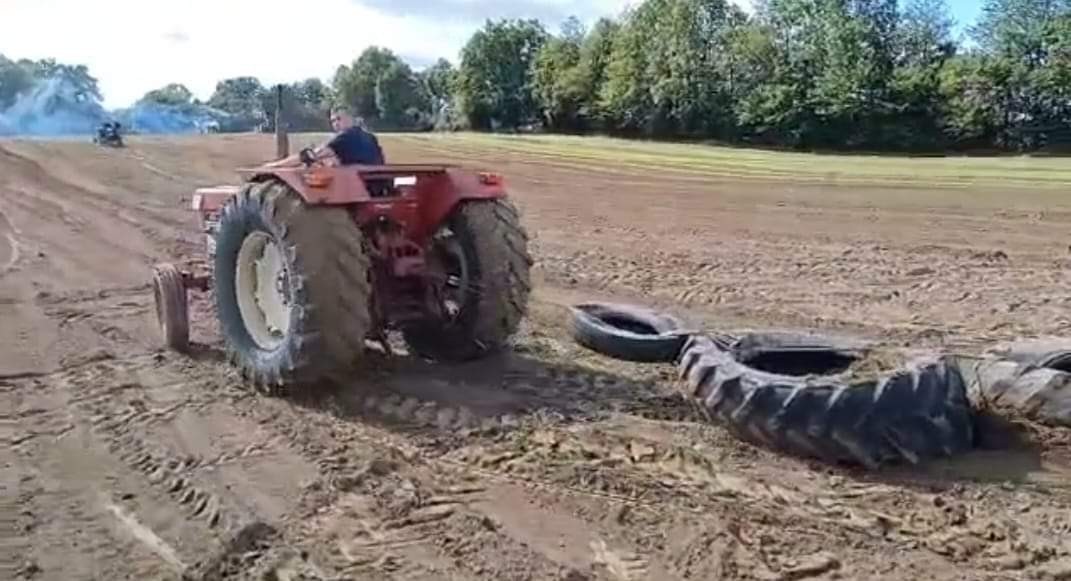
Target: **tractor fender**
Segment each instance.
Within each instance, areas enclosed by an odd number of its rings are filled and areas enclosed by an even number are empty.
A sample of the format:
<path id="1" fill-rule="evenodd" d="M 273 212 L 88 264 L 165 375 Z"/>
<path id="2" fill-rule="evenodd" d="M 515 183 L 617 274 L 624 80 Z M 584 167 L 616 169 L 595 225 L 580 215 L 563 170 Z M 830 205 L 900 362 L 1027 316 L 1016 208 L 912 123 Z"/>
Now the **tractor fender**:
<path id="1" fill-rule="evenodd" d="M 446 170 L 434 185 L 430 184 L 427 189 L 421 188 L 422 199 L 420 201 L 420 223 L 426 227 L 424 232 L 415 232 L 418 237 L 430 236 L 435 230 L 458 206 L 466 201 L 505 198 L 507 194 L 501 177 L 491 174 L 452 170 Z"/>
<path id="2" fill-rule="evenodd" d="M 475 172 L 443 165 L 417 164 L 396 164 L 379 166 L 256 168 L 240 170 L 245 180 L 251 182 L 277 180 L 285 183 L 309 205 L 353 205 L 359 222 L 364 223 L 381 216 L 388 216 L 404 225 L 412 238 L 422 240 L 432 235 L 437 229 L 460 204 L 470 200 L 487 200 L 507 197 L 505 185 L 500 175 L 487 172 Z M 385 181 L 391 181 L 394 187 L 394 195 L 387 197 L 373 197 L 368 190 Z"/>
<path id="3" fill-rule="evenodd" d="M 259 168 L 238 170 L 245 180 L 251 182 L 260 182 L 274 180 L 282 181 L 300 196 L 309 205 L 344 205 L 368 201 L 370 197 L 358 171 L 343 167 L 284 167 L 282 168 Z"/>
<path id="4" fill-rule="evenodd" d="M 306 203 L 317 205 L 348 205 L 374 201 L 365 183 L 380 180 L 393 181 L 398 178 L 415 178 L 417 183 L 412 190 L 421 200 L 422 204 L 445 209 L 444 216 L 462 199 L 485 199 L 505 197 L 505 190 L 501 175 L 485 172 L 472 172 L 441 165 L 398 164 L 394 165 L 372 166 L 256 168 L 239 170 L 246 180 L 258 182 L 273 179 L 283 181 L 302 197 Z"/>

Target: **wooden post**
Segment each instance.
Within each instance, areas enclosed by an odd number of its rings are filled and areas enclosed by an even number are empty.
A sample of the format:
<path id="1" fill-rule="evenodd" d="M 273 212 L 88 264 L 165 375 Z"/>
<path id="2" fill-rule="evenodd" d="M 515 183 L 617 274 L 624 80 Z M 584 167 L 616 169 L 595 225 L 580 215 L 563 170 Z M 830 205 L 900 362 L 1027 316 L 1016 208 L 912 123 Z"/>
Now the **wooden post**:
<path id="1" fill-rule="evenodd" d="M 283 92 L 284 88 L 282 84 L 276 85 L 275 106 L 276 104 L 275 116 L 275 132 L 277 151 L 277 155 L 279 159 L 286 158 L 289 154 L 289 142 L 283 112 Z"/>

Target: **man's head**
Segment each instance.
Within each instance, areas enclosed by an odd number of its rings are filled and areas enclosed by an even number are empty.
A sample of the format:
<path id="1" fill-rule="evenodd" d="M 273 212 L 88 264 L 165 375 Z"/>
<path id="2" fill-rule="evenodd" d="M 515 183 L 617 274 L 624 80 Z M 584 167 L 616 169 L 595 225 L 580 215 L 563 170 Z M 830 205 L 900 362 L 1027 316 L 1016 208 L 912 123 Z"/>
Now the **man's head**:
<path id="1" fill-rule="evenodd" d="M 353 111 L 345 106 L 336 105 L 331 110 L 330 120 L 333 130 L 337 132 L 341 132 L 355 126 L 367 131 L 367 127 L 362 117 L 354 115 Z"/>
<path id="2" fill-rule="evenodd" d="M 341 107 L 334 107 L 331 112 L 330 120 L 333 130 L 337 132 L 344 131 L 355 125 L 355 120 L 353 115 L 347 110 Z"/>

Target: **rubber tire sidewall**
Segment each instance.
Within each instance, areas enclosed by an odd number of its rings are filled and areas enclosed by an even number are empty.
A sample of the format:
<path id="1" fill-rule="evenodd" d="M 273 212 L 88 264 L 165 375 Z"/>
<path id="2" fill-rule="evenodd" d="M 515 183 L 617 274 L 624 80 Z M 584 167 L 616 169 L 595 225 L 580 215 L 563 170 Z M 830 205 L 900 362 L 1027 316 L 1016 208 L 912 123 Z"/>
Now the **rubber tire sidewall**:
<path id="1" fill-rule="evenodd" d="M 190 345 L 187 294 L 180 272 L 171 263 L 156 266 L 153 277 L 154 297 L 158 325 L 161 331 L 165 345 L 176 352 L 187 353 Z"/>
<path id="2" fill-rule="evenodd" d="M 498 220 L 498 212 L 515 212 L 514 208 L 502 209 L 495 206 L 510 206 L 503 199 L 465 201 L 459 204 L 450 215 L 446 223 L 453 231 L 464 254 L 469 272 L 469 285 L 481 290 L 467 290 L 458 318 L 449 325 L 437 320 L 423 321 L 408 325 L 402 330 L 409 348 L 418 356 L 434 360 L 459 362 L 473 360 L 501 350 L 509 336 L 515 332 L 520 320 L 527 312 L 530 282 L 526 271 L 521 281 L 511 280 L 503 286 L 486 282 L 487 275 L 496 271 L 496 266 L 483 263 L 495 253 L 480 250 L 489 245 L 507 248 L 506 261 L 513 257 L 509 239 L 492 239 L 502 228 L 487 230 L 479 228 L 487 225 L 469 223 L 473 219 L 468 210 L 490 207 Z M 517 321 L 508 328 L 506 333 L 495 333 L 495 337 L 478 336 L 489 323 L 488 317 L 501 317 L 505 314 L 495 304 L 503 296 L 490 296 L 495 293 L 520 294 Z M 518 215 L 518 223 L 510 225 L 521 229 L 524 245 L 520 253 L 528 268 L 531 264 L 527 248 L 527 235 L 520 224 Z"/>
<path id="3" fill-rule="evenodd" d="M 670 363 L 676 361 L 689 335 L 680 332 L 684 324 L 675 317 L 640 307 L 607 303 L 585 303 L 571 307 L 571 335 L 577 343 L 601 355 L 625 361 L 653 363 L 657 362 Z M 629 320 L 648 326 L 656 330 L 658 334 L 642 334 L 618 327 L 603 319 L 605 315 L 611 315 L 615 318 Z"/>
<path id="4" fill-rule="evenodd" d="M 222 213 L 216 236 L 216 250 L 214 262 L 215 289 L 217 312 L 221 332 L 229 346 L 233 357 L 241 359 L 235 362 L 243 368 L 254 369 L 273 378 L 278 378 L 292 362 L 293 353 L 300 349 L 294 340 L 302 335 L 302 320 L 297 315 L 298 309 L 291 308 L 289 331 L 285 339 L 275 349 L 267 350 L 258 345 L 246 329 L 236 295 L 236 269 L 238 254 L 245 239 L 250 233 L 259 232 L 267 233 L 280 248 L 285 259 L 288 276 L 292 279 L 295 273 L 291 257 L 283 240 L 283 234 L 278 227 L 265 217 L 265 210 L 260 198 L 246 189 L 235 198 Z M 259 183 L 245 187 L 255 190 L 266 186 Z"/>

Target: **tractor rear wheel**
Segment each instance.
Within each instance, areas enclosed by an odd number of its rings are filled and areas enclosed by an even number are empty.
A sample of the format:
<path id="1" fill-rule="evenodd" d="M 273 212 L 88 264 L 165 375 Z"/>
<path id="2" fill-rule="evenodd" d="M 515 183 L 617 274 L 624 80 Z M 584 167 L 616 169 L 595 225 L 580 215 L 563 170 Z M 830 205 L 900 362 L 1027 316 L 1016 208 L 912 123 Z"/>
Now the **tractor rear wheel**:
<path id="1" fill-rule="evenodd" d="M 448 361 L 472 360 L 501 349 L 516 331 L 527 312 L 530 289 L 530 268 L 533 263 L 527 247 L 528 236 L 520 221 L 519 213 L 512 203 L 503 199 L 464 202 L 455 209 L 434 239 L 428 257 L 433 277 L 439 279 L 438 291 L 443 302 L 444 317 L 421 321 L 403 328 L 403 335 L 411 351 L 424 358 Z"/>
<path id="2" fill-rule="evenodd" d="M 224 207 L 216 235 L 215 278 L 217 313 L 230 361 L 240 369 L 245 377 L 269 393 L 295 385 L 306 385 L 335 378 L 351 369 L 364 352 L 364 342 L 371 326 L 369 260 L 364 250 L 362 234 L 345 208 L 309 206 L 286 184 L 275 180 L 248 184 Z"/>

